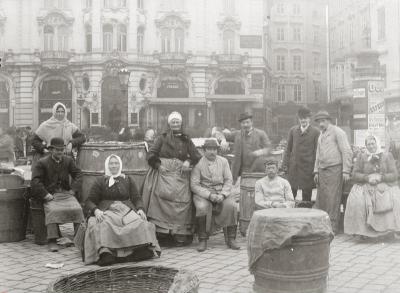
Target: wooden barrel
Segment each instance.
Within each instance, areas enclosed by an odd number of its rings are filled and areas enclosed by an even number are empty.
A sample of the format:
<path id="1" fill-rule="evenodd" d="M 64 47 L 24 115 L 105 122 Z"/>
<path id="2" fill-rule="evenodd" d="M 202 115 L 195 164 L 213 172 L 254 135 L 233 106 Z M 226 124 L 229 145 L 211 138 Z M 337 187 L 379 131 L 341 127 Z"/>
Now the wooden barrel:
<path id="1" fill-rule="evenodd" d="M 23 186 L 24 181 L 20 176 L 14 175 L 0 175 L 0 242 L 14 242 L 23 240 L 25 238 L 27 219 L 27 201 L 25 195 L 28 187 Z"/>
<path id="2" fill-rule="evenodd" d="M 255 208 L 254 189 L 256 181 L 265 176 L 265 173 L 242 173 L 241 177 L 240 186 L 240 202 L 239 209 L 240 213 L 239 218 L 239 224 L 240 224 L 239 228 L 241 235 L 245 236 L 249 224 Z"/>
<path id="3" fill-rule="evenodd" d="M 330 243 L 333 237 L 328 215 L 324 211 L 313 209 L 271 209 L 256 211 L 250 223 L 248 245 L 250 271 L 254 275 L 255 281 L 253 288 L 256 293 L 322 293 L 326 291 L 329 266 Z"/>
<path id="4" fill-rule="evenodd" d="M 109 142 L 104 143 L 87 143 L 82 146 L 78 155 L 77 162 L 78 166 L 82 171 L 83 176 L 82 193 L 80 200 L 83 203 L 87 198 L 94 181 L 100 176 L 104 175 L 104 164 L 107 157 L 112 154 L 118 155 L 121 159 L 123 163 L 122 173 L 126 174 L 132 178 L 136 184 L 137 188 L 140 189 L 148 169 L 148 166 L 146 158 L 147 152 L 145 143 L 131 143 Z"/>

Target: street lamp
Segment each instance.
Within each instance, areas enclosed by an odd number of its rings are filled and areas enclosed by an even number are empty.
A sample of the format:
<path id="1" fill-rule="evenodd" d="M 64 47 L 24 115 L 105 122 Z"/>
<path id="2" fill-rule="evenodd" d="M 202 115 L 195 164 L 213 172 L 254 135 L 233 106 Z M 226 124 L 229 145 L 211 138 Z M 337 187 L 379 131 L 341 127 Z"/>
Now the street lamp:
<path id="1" fill-rule="evenodd" d="M 85 102 L 85 99 L 81 96 L 83 95 L 79 95 L 76 99 L 76 101 L 79 107 L 79 122 L 80 128 L 79 126 L 80 130 L 82 127 L 82 109 Z"/>
<path id="2" fill-rule="evenodd" d="M 128 69 L 124 68 L 123 68 L 118 71 L 118 77 L 120 82 L 124 109 L 127 109 L 128 107 L 128 98 L 127 100 L 128 95 L 127 95 L 129 79 L 130 75 L 130 71 Z M 129 121 L 129 118 L 124 115 L 122 116 L 126 118 L 124 119 L 123 117 L 122 120 L 123 124 L 125 124 L 125 119 L 128 119 L 127 121 Z"/>

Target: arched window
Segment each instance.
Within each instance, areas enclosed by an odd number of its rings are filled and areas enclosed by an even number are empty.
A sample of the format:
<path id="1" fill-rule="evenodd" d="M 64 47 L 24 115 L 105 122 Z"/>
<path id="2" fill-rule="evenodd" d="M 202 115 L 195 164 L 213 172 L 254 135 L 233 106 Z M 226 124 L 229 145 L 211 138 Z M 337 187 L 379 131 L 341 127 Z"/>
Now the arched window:
<path id="1" fill-rule="evenodd" d="M 92 29 L 90 25 L 86 25 L 85 30 L 85 44 L 86 52 L 91 52 L 92 50 Z"/>
<path id="2" fill-rule="evenodd" d="M 143 54 L 144 46 L 144 29 L 143 27 L 139 27 L 137 30 L 137 51 L 139 54 Z"/>
<path id="3" fill-rule="evenodd" d="M 46 25 L 44 28 L 44 51 L 50 51 L 54 50 L 54 29 L 52 26 Z"/>
<path id="4" fill-rule="evenodd" d="M 176 28 L 175 31 L 175 52 L 183 52 L 184 50 L 184 32 L 182 28 Z"/>
<path id="5" fill-rule="evenodd" d="M 126 26 L 124 25 L 119 25 L 118 30 L 118 40 L 117 47 L 118 51 L 123 51 L 124 53 L 127 49 L 127 33 Z"/>
<path id="6" fill-rule="evenodd" d="M 171 31 L 172 30 L 164 28 L 166 29 L 162 29 L 161 34 L 161 39 L 162 45 L 161 43 L 162 49 L 162 53 L 169 53 L 171 50 Z"/>
<path id="7" fill-rule="evenodd" d="M 234 41 L 235 35 L 234 31 L 230 30 L 225 30 L 223 33 L 223 38 L 224 54 L 233 54 L 234 52 L 235 47 L 235 43 Z"/>
<path id="8" fill-rule="evenodd" d="M 113 26 L 108 24 L 103 26 L 103 51 L 107 52 L 111 52 L 113 48 Z"/>
<path id="9" fill-rule="evenodd" d="M 66 26 L 62 26 L 58 27 L 58 50 L 61 51 L 67 51 L 68 49 L 68 40 L 69 36 L 68 29 Z"/>

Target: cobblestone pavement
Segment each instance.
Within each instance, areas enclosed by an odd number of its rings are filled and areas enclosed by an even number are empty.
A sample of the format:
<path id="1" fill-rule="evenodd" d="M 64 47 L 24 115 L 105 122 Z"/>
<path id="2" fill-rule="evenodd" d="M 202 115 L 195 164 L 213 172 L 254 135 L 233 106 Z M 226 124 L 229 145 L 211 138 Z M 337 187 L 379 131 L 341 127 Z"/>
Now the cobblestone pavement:
<path id="1" fill-rule="evenodd" d="M 354 292 L 371 293 L 400 293 L 400 241 L 390 240 L 383 242 L 375 242 L 361 243 L 348 236 L 340 235 L 333 240 L 331 247 L 330 266 L 328 286 L 328 293 L 350 293 Z M 248 293 L 252 291 L 253 276 L 248 272 L 247 263 L 246 238 L 237 236 L 242 248 L 239 252 L 225 248 L 222 232 L 210 238 L 208 251 L 201 253 L 196 252 L 196 243 L 184 248 L 172 248 L 164 249 L 161 258 L 139 263 L 142 265 L 160 265 L 179 268 L 186 268 L 197 272 L 200 278 L 200 293 L 236 292 L 241 293 Z M 97 266 L 84 266 L 79 253 L 75 247 L 64 248 L 57 253 L 47 252 L 47 246 L 34 245 L 30 234 L 27 240 L 16 243 L 6 243 L 0 244 L 0 293 L 34 292 L 45 292 L 46 288 L 50 281 L 64 274 L 69 274 L 97 268 Z M 53 269 L 45 268 L 45 264 L 63 262 L 63 267 L 59 269 Z M 70 227 L 67 227 L 64 231 L 71 231 Z"/>

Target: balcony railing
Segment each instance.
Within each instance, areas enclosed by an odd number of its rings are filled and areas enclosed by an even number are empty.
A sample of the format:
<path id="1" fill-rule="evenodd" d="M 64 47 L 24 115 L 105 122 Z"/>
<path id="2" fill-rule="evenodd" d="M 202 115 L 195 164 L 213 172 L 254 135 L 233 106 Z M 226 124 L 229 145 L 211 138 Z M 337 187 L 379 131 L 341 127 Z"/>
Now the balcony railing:
<path id="1" fill-rule="evenodd" d="M 40 54 L 40 58 L 43 60 L 69 60 L 71 56 L 71 53 L 67 51 L 42 51 Z"/>
<path id="2" fill-rule="evenodd" d="M 242 56 L 243 55 L 235 54 L 220 54 L 216 56 L 216 59 L 218 63 L 231 64 L 242 64 L 243 61 Z"/>

